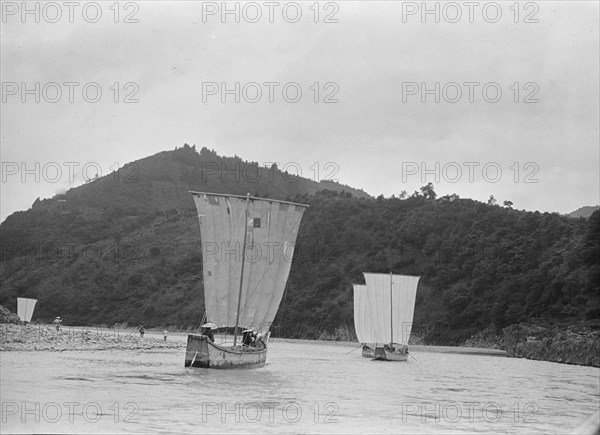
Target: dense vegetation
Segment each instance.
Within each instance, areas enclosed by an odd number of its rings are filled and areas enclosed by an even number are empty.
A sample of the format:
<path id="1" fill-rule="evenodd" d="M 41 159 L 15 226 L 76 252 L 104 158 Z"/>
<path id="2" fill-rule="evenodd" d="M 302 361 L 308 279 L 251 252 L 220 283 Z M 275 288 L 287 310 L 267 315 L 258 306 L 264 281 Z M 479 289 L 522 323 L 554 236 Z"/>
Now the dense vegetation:
<path id="1" fill-rule="evenodd" d="M 14 213 L 0 226 L 2 243 L 0 304 L 15 310 L 17 296 L 38 298 L 34 319 L 49 320 L 60 314 L 66 324 L 89 323 L 113 325 L 116 321 L 157 326 L 197 327 L 203 314 L 200 238 L 196 214 L 189 190 L 196 190 L 257 195 L 304 202 L 311 206 L 303 218 L 288 286 L 273 328 L 274 335 L 293 337 L 349 336 L 353 330 L 352 283 L 363 282 L 362 272 L 390 272 L 421 275 L 415 317 L 415 329 L 431 343 L 456 343 L 487 327 L 498 328 L 532 318 L 594 323 L 600 317 L 600 211 L 587 218 L 574 219 L 556 214 L 520 211 L 452 196 L 437 198 L 431 184 L 407 198 L 372 198 L 361 191 L 333 183 L 320 183 L 284 174 L 275 167 L 261 169 L 263 176 L 236 176 L 225 170 L 257 170 L 258 165 L 220 156 L 204 148 L 198 153 L 188 145 L 132 163 L 120 171 L 74 189 L 61 196 L 36 202 L 30 211 Z"/>
<path id="2" fill-rule="evenodd" d="M 352 325 L 352 283 L 364 282 L 361 272 L 393 272 L 422 276 L 417 295 L 414 329 L 432 343 L 457 343 L 491 325 L 499 330 L 508 325 L 533 318 L 594 322 L 600 317 L 600 265 L 600 212 L 595 212 L 589 220 L 567 218 L 557 214 L 524 212 L 454 197 L 434 199 L 418 194 L 404 200 L 396 198 L 361 199 L 347 198 L 332 192 L 322 192 L 311 198 L 294 198 L 311 202 L 299 236 L 299 252 L 292 269 L 288 293 L 277 320 L 287 335 L 295 335 L 294 328 L 306 336 L 315 336 L 324 331 L 333 331 L 341 325 Z"/>

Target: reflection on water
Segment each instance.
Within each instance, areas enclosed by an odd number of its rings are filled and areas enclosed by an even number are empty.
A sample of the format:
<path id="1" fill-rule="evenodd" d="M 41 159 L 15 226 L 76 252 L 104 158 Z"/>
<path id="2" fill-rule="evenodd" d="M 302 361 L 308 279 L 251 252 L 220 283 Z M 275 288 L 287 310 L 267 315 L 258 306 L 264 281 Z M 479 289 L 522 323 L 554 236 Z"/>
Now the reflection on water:
<path id="1" fill-rule="evenodd" d="M 379 432 L 564 433 L 573 429 L 599 407 L 599 369 L 500 357 L 415 352 L 409 362 L 373 362 L 361 356 L 359 351 L 348 354 L 355 347 L 333 344 L 276 342 L 271 344 L 266 367 L 259 369 L 226 371 L 183 368 L 184 349 L 159 351 L 29 352 L 6 352 L 1 355 L 2 432 L 118 432 L 141 433 L 154 431 L 252 433 L 309 432 Z"/>

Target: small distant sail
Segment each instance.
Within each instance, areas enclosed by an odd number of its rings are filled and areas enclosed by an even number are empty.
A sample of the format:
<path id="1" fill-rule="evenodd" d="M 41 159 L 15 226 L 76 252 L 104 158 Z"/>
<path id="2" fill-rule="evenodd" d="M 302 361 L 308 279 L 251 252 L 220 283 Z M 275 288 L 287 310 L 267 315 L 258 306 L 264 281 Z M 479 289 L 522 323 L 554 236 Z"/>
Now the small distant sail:
<path id="1" fill-rule="evenodd" d="M 354 294 L 354 321 L 357 338 L 360 343 L 376 343 L 376 338 L 373 329 L 371 326 L 373 315 L 371 314 L 367 292 L 367 286 L 363 285 L 353 284 Z"/>
<path id="2" fill-rule="evenodd" d="M 238 301 L 240 305 L 239 326 L 260 331 L 268 330 L 277 312 L 286 284 L 290 269 L 299 227 L 306 205 L 260 198 L 221 194 L 192 192 L 199 217 L 203 259 L 203 271 L 204 291 L 207 320 L 221 327 L 235 327 Z M 245 255 L 241 252 L 246 240 Z M 242 261 L 244 266 L 242 279 Z M 242 286 L 240 295 L 240 278 Z"/>
<path id="3" fill-rule="evenodd" d="M 37 302 L 37 299 L 17 298 L 17 313 L 20 319 L 25 322 L 30 322 L 34 311 L 35 306 Z"/>
<path id="4" fill-rule="evenodd" d="M 413 320 L 417 288 L 420 277 L 414 276 L 397 275 L 370 273 L 364 273 L 366 283 L 369 307 L 371 314 L 372 340 L 364 341 L 375 343 L 388 343 L 393 339 L 394 343 L 408 344 Z"/>

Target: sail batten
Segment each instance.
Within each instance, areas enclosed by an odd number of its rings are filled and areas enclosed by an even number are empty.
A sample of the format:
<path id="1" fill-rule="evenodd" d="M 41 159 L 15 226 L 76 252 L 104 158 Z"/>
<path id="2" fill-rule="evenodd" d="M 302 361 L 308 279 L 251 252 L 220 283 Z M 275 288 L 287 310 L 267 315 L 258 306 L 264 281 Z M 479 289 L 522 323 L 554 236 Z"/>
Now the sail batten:
<path id="1" fill-rule="evenodd" d="M 204 292 L 207 320 L 215 323 L 220 327 L 231 327 L 235 325 L 238 297 L 240 302 L 239 325 L 265 331 L 269 329 L 281 301 L 291 266 L 293 249 L 287 248 L 295 244 L 301 219 L 307 206 L 289 202 L 241 196 L 192 192 L 199 216 L 203 259 Z M 244 235 L 246 235 L 246 249 L 242 253 Z M 248 199 L 248 215 L 244 207 Z M 244 265 L 242 276 L 242 261 Z"/>

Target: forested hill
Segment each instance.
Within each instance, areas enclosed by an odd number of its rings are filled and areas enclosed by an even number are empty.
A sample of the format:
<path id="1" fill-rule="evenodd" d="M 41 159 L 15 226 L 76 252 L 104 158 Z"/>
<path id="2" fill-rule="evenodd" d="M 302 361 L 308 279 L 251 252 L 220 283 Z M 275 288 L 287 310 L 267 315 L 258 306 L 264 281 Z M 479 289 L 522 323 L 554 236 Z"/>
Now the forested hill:
<path id="1" fill-rule="evenodd" d="M 576 218 L 585 217 L 583 218 L 588 218 L 596 211 L 600 209 L 600 206 L 584 206 L 568 214 L 569 217 Z"/>
<path id="2" fill-rule="evenodd" d="M 17 296 L 38 298 L 34 320 L 49 320 L 61 314 L 66 324 L 113 324 L 119 322 L 157 326 L 197 327 L 203 314 L 200 234 L 190 190 L 257 195 L 306 203 L 310 205 L 301 224 L 296 251 L 286 292 L 272 331 L 279 336 L 316 338 L 353 329 L 352 283 L 363 283 L 362 272 L 389 272 L 421 275 L 415 314 L 416 328 L 421 328 L 429 342 L 453 344 L 493 324 L 498 328 L 532 317 L 546 316 L 549 320 L 596 321 L 600 313 L 599 285 L 600 211 L 585 219 L 575 219 L 555 214 L 520 211 L 451 196 L 437 199 L 431 184 L 408 198 L 371 198 L 362 191 L 332 183 L 319 183 L 285 174 L 274 167 L 236 178 L 232 173 L 259 167 L 235 158 L 223 158 L 204 148 L 198 154 L 192 147 L 186 146 L 132 163 L 121 170 L 51 199 L 36 201 L 31 210 L 11 214 L 0 227 L 2 246 L 0 303 L 15 311 Z"/>
<path id="3" fill-rule="evenodd" d="M 341 198 L 334 193 L 319 193 L 314 198 L 296 197 L 296 201 L 308 201 L 311 206 L 303 222 L 286 297 L 275 322 L 290 336 L 296 327 L 304 336 L 315 336 L 321 331 L 335 331 L 341 324 L 353 328 L 352 283 L 364 283 L 362 272 L 390 272 L 422 276 L 417 293 L 414 330 L 430 343 L 455 344 L 490 326 L 498 331 L 509 325 L 534 318 L 550 323 L 563 322 L 600 326 L 600 211 L 595 212 L 590 219 L 573 219 L 553 213 L 525 212 L 451 196 L 435 199 L 431 185 L 422 187 L 422 195 L 416 194 L 409 198 L 369 199 Z"/>

